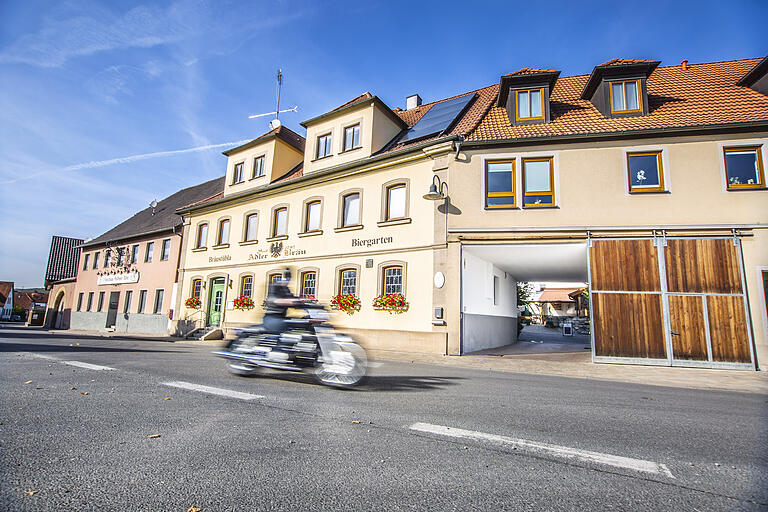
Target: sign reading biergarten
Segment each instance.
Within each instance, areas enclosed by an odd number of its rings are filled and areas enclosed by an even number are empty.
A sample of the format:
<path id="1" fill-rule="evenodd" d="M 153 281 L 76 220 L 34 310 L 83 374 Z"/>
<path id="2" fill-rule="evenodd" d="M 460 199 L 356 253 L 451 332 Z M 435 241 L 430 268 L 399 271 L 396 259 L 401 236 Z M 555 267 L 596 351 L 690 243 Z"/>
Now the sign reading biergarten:
<path id="1" fill-rule="evenodd" d="M 97 281 L 97 285 L 121 284 L 130 283 L 135 283 L 139 281 L 139 271 L 133 271 L 131 272 L 124 272 L 111 274 L 107 273 L 98 276 Z"/>

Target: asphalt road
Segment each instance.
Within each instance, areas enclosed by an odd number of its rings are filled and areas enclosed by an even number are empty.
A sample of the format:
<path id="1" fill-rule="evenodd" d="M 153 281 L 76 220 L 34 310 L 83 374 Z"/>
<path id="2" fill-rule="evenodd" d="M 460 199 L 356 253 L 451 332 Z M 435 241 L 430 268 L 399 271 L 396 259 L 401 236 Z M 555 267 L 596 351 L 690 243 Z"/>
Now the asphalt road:
<path id="1" fill-rule="evenodd" d="M 716 392 L 379 361 L 365 386 L 351 392 L 319 386 L 311 376 L 268 372 L 254 379 L 228 375 L 223 362 L 209 354 L 216 347 L 164 342 L 71 337 L 0 328 L 0 510 L 94 510 L 185 511 L 194 506 L 204 511 L 281 510 L 768 510 L 768 395 Z"/>

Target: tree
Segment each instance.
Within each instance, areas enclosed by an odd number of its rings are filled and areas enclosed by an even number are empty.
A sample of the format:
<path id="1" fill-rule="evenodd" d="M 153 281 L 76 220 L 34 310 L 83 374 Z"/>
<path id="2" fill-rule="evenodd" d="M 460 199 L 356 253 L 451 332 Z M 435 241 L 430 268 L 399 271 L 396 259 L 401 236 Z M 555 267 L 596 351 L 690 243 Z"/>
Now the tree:
<path id="1" fill-rule="evenodd" d="M 517 306 L 524 306 L 530 303 L 534 292 L 534 288 L 532 284 L 527 282 L 517 282 Z"/>

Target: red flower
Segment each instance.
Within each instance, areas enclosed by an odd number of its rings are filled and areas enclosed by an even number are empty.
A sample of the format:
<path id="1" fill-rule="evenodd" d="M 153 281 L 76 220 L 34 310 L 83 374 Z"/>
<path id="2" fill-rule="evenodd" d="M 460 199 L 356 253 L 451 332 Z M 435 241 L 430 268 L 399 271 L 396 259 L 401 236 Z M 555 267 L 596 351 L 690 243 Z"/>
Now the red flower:
<path id="1" fill-rule="evenodd" d="M 355 294 L 337 294 L 331 300 L 331 308 L 334 309 L 343 311 L 350 315 L 357 311 L 359 311 L 361 307 L 361 301 Z"/>
<path id="2" fill-rule="evenodd" d="M 185 302 L 185 306 L 188 308 L 194 309 L 198 309 L 200 308 L 202 304 L 201 300 L 197 297 L 192 296 L 194 297 L 187 298 Z"/>
<path id="3" fill-rule="evenodd" d="M 396 314 L 404 313 L 408 310 L 409 304 L 402 294 L 396 293 L 398 294 L 382 294 L 373 299 L 373 305 L 374 309 L 384 310 Z"/>

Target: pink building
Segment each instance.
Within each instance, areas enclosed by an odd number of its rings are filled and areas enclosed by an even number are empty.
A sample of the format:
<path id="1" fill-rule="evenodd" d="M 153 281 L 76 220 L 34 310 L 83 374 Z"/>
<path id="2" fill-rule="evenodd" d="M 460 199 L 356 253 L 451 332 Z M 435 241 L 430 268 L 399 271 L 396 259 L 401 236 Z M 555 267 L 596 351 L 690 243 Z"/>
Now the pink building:
<path id="1" fill-rule="evenodd" d="M 182 237 L 182 217 L 174 212 L 179 208 L 208 198 L 223 191 L 223 177 L 181 190 L 144 210 L 100 236 L 82 244 L 73 296 L 74 301 L 69 328 L 83 330 L 106 330 L 130 333 L 144 333 L 166 335 L 174 329 L 174 304 L 177 291 L 177 274 Z"/>

